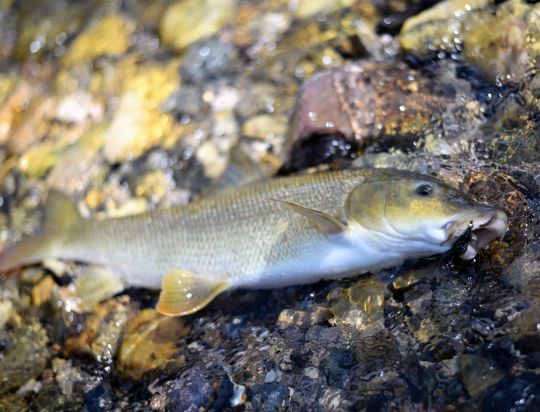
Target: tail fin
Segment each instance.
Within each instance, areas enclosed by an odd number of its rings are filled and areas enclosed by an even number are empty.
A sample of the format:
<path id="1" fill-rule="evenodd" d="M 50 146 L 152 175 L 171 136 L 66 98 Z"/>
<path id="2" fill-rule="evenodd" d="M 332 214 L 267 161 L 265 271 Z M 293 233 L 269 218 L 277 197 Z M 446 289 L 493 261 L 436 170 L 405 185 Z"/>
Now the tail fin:
<path id="1" fill-rule="evenodd" d="M 4 271 L 28 264 L 36 263 L 47 257 L 55 257 L 57 251 L 61 246 L 63 234 L 78 223 L 83 219 L 79 213 L 76 206 L 67 195 L 55 190 L 50 190 L 45 208 L 45 217 L 42 229 L 34 235 L 22 240 L 0 252 L 0 271 Z"/>

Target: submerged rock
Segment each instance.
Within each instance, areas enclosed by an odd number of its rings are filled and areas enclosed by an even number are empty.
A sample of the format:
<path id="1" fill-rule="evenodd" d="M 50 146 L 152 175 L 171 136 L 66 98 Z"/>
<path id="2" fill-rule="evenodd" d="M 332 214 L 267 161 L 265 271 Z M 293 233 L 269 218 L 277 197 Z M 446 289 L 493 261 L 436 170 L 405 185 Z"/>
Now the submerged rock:
<path id="1" fill-rule="evenodd" d="M 49 357 L 48 338 L 46 333 L 42 326 L 38 323 L 34 323 L 28 325 L 22 326 L 9 333 L 9 344 L 3 348 L 2 355 L 2 361 L 0 364 L 0 393 L 4 394 L 19 388 L 28 381 L 33 378 L 38 378 L 45 369 Z"/>
<path id="2" fill-rule="evenodd" d="M 69 338 L 66 342 L 64 351 L 68 354 L 85 354 L 89 355 L 100 364 L 110 368 L 120 346 L 121 340 L 127 326 L 128 316 L 128 308 L 125 301 L 123 302 L 113 299 L 94 308 L 93 312 L 87 320 L 83 330 L 78 337 Z"/>
<path id="3" fill-rule="evenodd" d="M 126 375 L 135 379 L 140 379 L 147 372 L 154 369 L 163 367 L 172 362 L 177 367 L 183 363 L 182 359 L 174 356 L 178 351 L 177 342 L 187 334 L 190 329 L 183 324 L 182 319 L 161 316 L 154 309 L 147 309 L 139 313 L 137 317 L 129 322 L 118 356 L 118 368 Z"/>

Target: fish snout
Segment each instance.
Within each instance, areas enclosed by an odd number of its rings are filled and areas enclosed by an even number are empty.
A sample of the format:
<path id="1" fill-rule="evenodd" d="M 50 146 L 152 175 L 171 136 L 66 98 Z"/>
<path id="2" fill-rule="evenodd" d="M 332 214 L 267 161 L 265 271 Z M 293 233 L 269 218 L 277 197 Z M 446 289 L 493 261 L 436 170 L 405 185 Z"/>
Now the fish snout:
<path id="1" fill-rule="evenodd" d="M 508 219 L 506 213 L 499 209 L 490 209 L 475 219 L 471 219 L 471 239 L 464 254 L 459 257 L 464 260 L 469 260 L 475 257 L 480 249 L 485 247 L 494 240 L 497 239 L 502 240 L 507 230 Z"/>
<path id="2" fill-rule="evenodd" d="M 460 220 L 448 222 L 443 228 L 446 234 L 446 240 L 442 243 L 448 245 L 452 245 L 469 231 L 470 238 L 465 251 L 460 257 L 464 260 L 469 260 L 475 257 L 480 249 L 484 248 L 492 241 L 496 239 L 502 239 L 506 232 L 508 221 L 506 213 L 499 209 L 484 207 L 472 216 L 464 217 Z"/>

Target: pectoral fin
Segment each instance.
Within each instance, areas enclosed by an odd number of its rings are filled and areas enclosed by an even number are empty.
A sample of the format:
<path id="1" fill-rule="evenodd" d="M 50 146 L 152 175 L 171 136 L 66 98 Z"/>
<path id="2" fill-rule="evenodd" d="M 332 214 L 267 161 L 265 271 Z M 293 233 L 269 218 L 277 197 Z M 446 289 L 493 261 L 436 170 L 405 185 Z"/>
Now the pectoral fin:
<path id="1" fill-rule="evenodd" d="M 87 311 L 92 310 L 94 306 L 102 301 L 111 297 L 124 290 L 124 286 L 117 275 L 109 269 L 99 266 L 87 266 L 78 278 L 76 284 L 75 291 L 76 295 L 79 299 L 79 308 L 83 311 Z"/>
<path id="2" fill-rule="evenodd" d="M 319 232 L 325 235 L 338 235 L 342 233 L 346 230 L 346 225 L 330 215 L 326 213 L 316 210 L 307 208 L 291 202 L 277 199 L 270 199 L 279 202 L 285 206 L 309 219 L 309 220 Z"/>
<path id="3" fill-rule="evenodd" d="M 216 282 L 205 277 L 181 270 L 173 270 L 165 275 L 162 282 L 162 290 L 156 308 L 161 314 L 173 316 L 181 316 L 191 314 L 203 308 L 214 299 L 217 295 L 231 286 L 226 282 Z"/>

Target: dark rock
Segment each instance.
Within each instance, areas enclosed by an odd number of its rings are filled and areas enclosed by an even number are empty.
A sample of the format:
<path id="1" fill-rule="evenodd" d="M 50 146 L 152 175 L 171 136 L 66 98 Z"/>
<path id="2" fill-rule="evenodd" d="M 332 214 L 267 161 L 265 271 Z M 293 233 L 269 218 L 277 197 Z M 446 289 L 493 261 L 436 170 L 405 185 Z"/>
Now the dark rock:
<path id="1" fill-rule="evenodd" d="M 282 385 L 275 383 L 270 383 L 268 384 L 257 384 L 252 387 L 253 396 L 252 397 L 252 404 L 255 410 L 267 412 L 277 412 L 285 409 L 288 407 L 290 394 L 287 386 Z"/>
<path id="2" fill-rule="evenodd" d="M 344 388 L 347 384 L 350 378 L 352 368 L 355 364 L 355 359 L 353 354 L 345 351 L 332 351 L 328 357 L 324 359 L 321 366 L 324 374 L 326 377 L 329 385 Z"/>
<path id="3" fill-rule="evenodd" d="M 15 390 L 32 378 L 38 378 L 45 368 L 49 355 L 49 349 L 47 348 L 48 338 L 46 333 L 42 326 L 38 323 L 23 326 L 13 331 L 11 335 L 11 342 L 2 354 L 2 362 L 0 362 L 0 394 Z"/>
<path id="4" fill-rule="evenodd" d="M 540 377 L 532 373 L 524 373 L 517 376 L 507 376 L 489 390 L 482 405 L 482 410 L 487 412 L 492 411 L 536 411 L 540 410 Z"/>
<path id="5" fill-rule="evenodd" d="M 113 401 L 113 397 L 112 390 L 109 383 L 105 381 L 101 381 L 91 389 L 84 393 L 84 399 L 82 408 L 83 412 L 106 411 L 110 410 L 114 407 Z"/>
<path id="6" fill-rule="evenodd" d="M 181 376 L 175 380 L 169 383 L 166 393 L 167 394 L 166 409 L 170 411 L 196 412 L 202 408 L 205 409 L 210 405 L 214 396 L 213 381 L 206 371 L 197 367 L 193 367 L 183 372 Z"/>
<path id="7" fill-rule="evenodd" d="M 324 135 L 315 135 L 307 140 L 299 140 L 294 144 L 286 161 L 280 172 L 282 174 L 287 174 L 295 172 L 325 163 L 336 163 L 341 166 L 348 163 L 356 157 L 356 147 L 355 143 L 338 134 L 328 134 Z"/>

